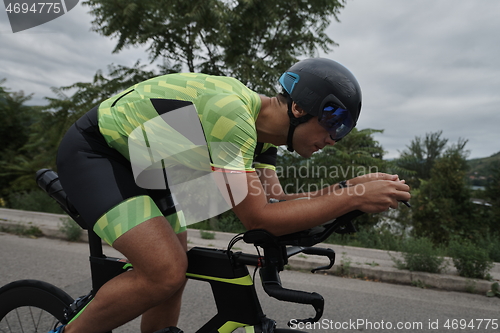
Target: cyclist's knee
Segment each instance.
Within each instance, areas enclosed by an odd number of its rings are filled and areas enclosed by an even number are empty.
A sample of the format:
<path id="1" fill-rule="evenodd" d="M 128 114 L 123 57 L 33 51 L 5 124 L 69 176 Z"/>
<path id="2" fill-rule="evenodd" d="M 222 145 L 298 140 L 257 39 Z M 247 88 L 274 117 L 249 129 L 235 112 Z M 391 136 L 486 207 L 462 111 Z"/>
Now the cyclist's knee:
<path id="1" fill-rule="evenodd" d="M 187 257 L 184 252 L 183 254 L 178 256 L 172 261 L 163 263 L 159 262 L 155 265 L 149 268 L 148 271 L 143 273 L 142 275 L 146 282 L 150 287 L 149 289 L 159 297 L 162 298 L 167 297 L 184 286 L 186 279 L 187 261 Z"/>
<path id="2" fill-rule="evenodd" d="M 159 294 L 168 293 L 180 288 L 183 285 L 187 268 L 187 255 L 183 244 L 179 240 L 164 217 L 155 217 L 139 224 L 122 235 L 113 243 L 114 247 L 128 258 L 132 264 L 139 280 L 148 291 L 156 289 Z"/>

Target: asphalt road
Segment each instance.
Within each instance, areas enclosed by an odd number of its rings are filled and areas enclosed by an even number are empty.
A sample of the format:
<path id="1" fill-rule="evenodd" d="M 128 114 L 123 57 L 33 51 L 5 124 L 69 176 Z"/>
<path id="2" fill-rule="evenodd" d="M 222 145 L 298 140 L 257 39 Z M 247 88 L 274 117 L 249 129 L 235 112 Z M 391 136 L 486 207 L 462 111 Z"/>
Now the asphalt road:
<path id="1" fill-rule="evenodd" d="M 480 295 L 424 289 L 413 287 L 306 273 L 287 271 L 281 274 L 283 285 L 288 288 L 319 292 L 326 299 L 324 318 L 314 328 L 305 330 L 315 332 L 500 332 L 500 298 L 489 298 Z M 40 279 L 60 287 L 74 297 L 87 293 L 90 288 L 90 282 L 87 245 L 43 238 L 33 239 L 0 233 L 0 285 L 19 279 Z M 189 281 L 184 297 L 182 313 L 179 325 L 185 332 L 193 332 L 215 313 L 215 306 L 210 294 L 210 289 L 207 284 L 195 281 Z M 284 327 L 289 319 L 310 317 L 313 313 L 312 307 L 279 302 L 264 295 L 257 281 L 258 292 L 261 297 L 262 306 L 267 316 L 278 321 L 279 327 Z M 138 319 L 115 331 L 117 332 L 139 332 Z M 119 255 L 107 247 L 106 253 L 111 256 Z M 487 318 L 492 320 L 486 329 Z"/>

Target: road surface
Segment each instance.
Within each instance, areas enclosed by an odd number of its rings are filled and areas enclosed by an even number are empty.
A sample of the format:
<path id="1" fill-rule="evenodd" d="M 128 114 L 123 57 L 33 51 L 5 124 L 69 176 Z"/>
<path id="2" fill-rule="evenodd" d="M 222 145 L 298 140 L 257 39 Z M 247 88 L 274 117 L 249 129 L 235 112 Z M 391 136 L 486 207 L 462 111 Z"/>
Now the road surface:
<path id="1" fill-rule="evenodd" d="M 480 295 L 424 289 L 413 287 L 306 273 L 285 270 L 282 274 L 282 285 L 291 289 L 301 289 L 307 291 L 315 291 L 323 295 L 326 300 L 324 318 L 314 327 L 300 327 L 312 332 L 500 332 L 500 298 L 489 298 Z M 74 297 L 86 294 L 90 288 L 90 281 L 87 245 L 82 243 L 71 243 L 59 240 L 43 238 L 33 239 L 0 233 L 0 285 L 19 279 L 40 279 L 60 287 Z M 178 326 L 186 332 L 193 332 L 216 312 L 208 284 L 196 281 L 189 281 L 183 301 L 182 315 Z M 284 327 L 291 318 L 305 318 L 314 315 L 311 306 L 298 305 L 280 302 L 270 298 L 263 293 L 257 280 L 257 287 L 264 311 L 268 317 L 277 320 L 280 327 Z M 139 324 L 137 319 L 115 332 L 139 333 Z M 120 256 L 107 246 L 104 251 L 110 256 Z M 486 330 L 487 319 L 494 319 Z"/>

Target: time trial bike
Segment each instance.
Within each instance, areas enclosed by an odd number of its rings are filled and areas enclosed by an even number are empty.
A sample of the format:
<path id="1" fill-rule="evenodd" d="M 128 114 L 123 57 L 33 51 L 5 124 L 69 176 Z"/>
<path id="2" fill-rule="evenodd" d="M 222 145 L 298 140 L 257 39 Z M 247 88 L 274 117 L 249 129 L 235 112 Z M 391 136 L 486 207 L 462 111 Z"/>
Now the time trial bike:
<path id="1" fill-rule="evenodd" d="M 279 275 L 284 269 L 290 257 L 300 253 L 324 256 L 330 261 L 327 265 L 313 269 L 312 272 L 330 269 L 335 263 L 335 253 L 332 249 L 314 246 L 328 238 L 333 232 L 342 233 L 356 231 L 350 221 L 363 213 L 359 211 L 353 211 L 327 223 L 304 231 L 277 237 L 262 229 L 248 231 L 235 236 L 229 243 L 227 249 L 218 249 L 199 247 L 194 247 L 187 252 L 188 258 L 187 278 L 202 281 L 210 284 L 218 313 L 195 332 L 200 333 L 230 333 L 241 327 L 245 328 L 246 333 L 272 333 L 299 332 L 289 329 L 276 327 L 276 322 L 264 314 L 255 288 L 254 281 L 246 266 L 253 266 L 258 268 L 263 289 L 268 295 L 281 301 L 312 305 L 314 316 L 306 319 L 292 319 L 289 324 L 308 323 L 316 322 L 321 318 L 324 308 L 324 299 L 319 293 L 288 289 L 283 287 Z M 126 259 L 109 257 L 104 254 L 101 239 L 91 230 L 87 230 L 89 243 L 92 289 L 85 295 L 74 299 L 60 288 L 40 280 L 21 280 L 10 283 L 0 288 L 0 332 L 37 332 L 46 333 L 57 325 L 70 323 L 84 310 L 101 286 L 114 277 L 134 267 Z M 83 228 L 88 229 L 79 214 L 69 201 L 54 171 L 47 169 L 38 170 L 36 177 L 38 185 L 60 204 L 67 214 Z M 255 245 L 259 254 L 250 254 L 232 250 L 237 240 Z"/>

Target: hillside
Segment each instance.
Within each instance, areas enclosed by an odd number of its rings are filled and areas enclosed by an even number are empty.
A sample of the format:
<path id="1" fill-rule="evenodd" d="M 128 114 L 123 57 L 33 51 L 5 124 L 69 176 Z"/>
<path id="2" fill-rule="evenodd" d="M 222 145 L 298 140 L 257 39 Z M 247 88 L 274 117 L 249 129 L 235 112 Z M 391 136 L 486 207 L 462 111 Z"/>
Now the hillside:
<path id="1" fill-rule="evenodd" d="M 492 155 L 488 157 L 482 158 L 472 159 L 467 161 L 469 165 L 470 169 L 468 173 L 469 176 L 473 185 L 480 186 L 484 186 L 489 175 L 489 170 L 492 163 L 496 162 L 500 162 L 500 152 Z"/>

